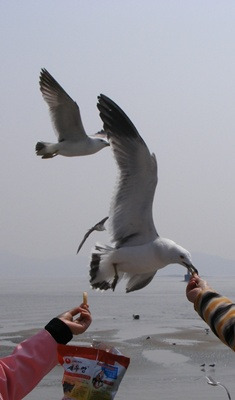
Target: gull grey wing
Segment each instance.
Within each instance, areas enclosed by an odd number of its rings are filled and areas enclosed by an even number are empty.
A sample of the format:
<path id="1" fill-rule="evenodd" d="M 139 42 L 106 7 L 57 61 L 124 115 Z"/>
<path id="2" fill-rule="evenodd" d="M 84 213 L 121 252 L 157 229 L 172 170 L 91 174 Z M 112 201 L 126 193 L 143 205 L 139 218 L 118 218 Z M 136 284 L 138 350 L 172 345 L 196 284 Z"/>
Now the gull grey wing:
<path id="1" fill-rule="evenodd" d="M 73 100 L 64 90 L 59 84 L 46 69 L 42 69 L 40 75 L 40 80 L 39 82 L 41 91 L 44 99 L 47 103 L 49 107 L 51 118 L 57 134 L 59 141 L 67 140 L 76 141 L 82 136 L 87 136 L 83 126 L 78 105 Z"/>
<path id="2" fill-rule="evenodd" d="M 158 235 L 154 225 L 152 214 L 152 207 L 157 181 L 157 162 L 154 154 L 151 155 L 148 148 L 131 121 L 121 109 L 111 100 L 104 95 L 100 95 L 98 104 L 97 104 L 104 127 L 108 133 L 109 141 L 115 158 L 119 168 L 119 173 L 114 193 L 111 204 L 109 215 L 110 219 L 109 223 L 111 240 L 116 243 L 116 247 L 120 246 L 140 245 L 155 239 Z"/>
<path id="3" fill-rule="evenodd" d="M 133 276 L 129 279 L 127 284 L 126 287 L 126 293 L 128 293 L 134 291 L 139 290 L 146 286 L 151 282 L 154 277 L 156 273 L 156 272 L 152 273 L 140 274 L 139 275 L 137 274 Z"/>
<path id="4" fill-rule="evenodd" d="M 101 231 L 105 230 L 105 226 L 104 225 L 105 223 L 109 217 L 105 217 L 91 228 L 88 230 L 79 246 L 77 250 L 77 255 L 78 253 L 85 242 L 86 240 L 93 231 Z"/>

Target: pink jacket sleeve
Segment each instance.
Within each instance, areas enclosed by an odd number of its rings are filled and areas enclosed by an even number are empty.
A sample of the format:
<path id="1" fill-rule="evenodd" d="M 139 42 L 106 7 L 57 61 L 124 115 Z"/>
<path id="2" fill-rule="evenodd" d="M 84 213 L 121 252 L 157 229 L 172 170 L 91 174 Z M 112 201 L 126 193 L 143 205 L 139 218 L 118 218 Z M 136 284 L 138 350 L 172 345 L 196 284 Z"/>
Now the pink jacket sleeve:
<path id="1" fill-rule="evenodd" d="M 57 357 L 57 343 L 47 330 L 43 330 L 35 335 L 19 344 L 10 356 L 0 359 L 0 400 L 20 400 L 33 390 L 33 389 L 40 381 L 58 362 Z"/>

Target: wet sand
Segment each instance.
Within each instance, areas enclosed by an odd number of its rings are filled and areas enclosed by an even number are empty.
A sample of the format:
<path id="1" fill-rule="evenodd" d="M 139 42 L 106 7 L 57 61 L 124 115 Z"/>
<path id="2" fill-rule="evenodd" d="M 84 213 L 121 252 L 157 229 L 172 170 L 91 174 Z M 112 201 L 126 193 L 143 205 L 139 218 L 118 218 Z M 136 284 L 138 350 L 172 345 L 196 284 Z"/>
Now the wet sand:
<path id="1" fill-rule="evenodd" d="M 154 334 L 138 336 L 138 329 L 141 333 L 141 321 L 135 321 L 131 331 L 126 331 L 126 337 L 116 329 L 108 330 L 90 330 L 77 340 L 73 340 L 70 344 L 90 345 L 93 339 L 106 342 L 118 348 L 124 355 L 129 356 L 131 360 L 130 365 L 116 395 L 115 400 L 141 400 L 164 399 L 168 400 L 183 399 L 197 400 L 202 399 L 226 399 L 227 395 L 221 387 L 214 387 L 207 384 L 206 375 L 210 375 L 216 380 L 224 384 L 229 390 L 233 399 L 235 392 L 235 362 L 234 353 L 217 339 L 211 331 L 207 334 L 203 327 L 188 329 L 176 328 L 172 330 L 161 331 Z M 62 366 L 56 366 L 41 382 L 25 399 L 32 400 L 46 399 L 57 400 L 62 398 L 62 387 L 61 382 L 63 371 Z M 1 357 L 9 354 L 12 350 L 13 343 L 17 343 L 30 336 L 38 330 L 28 330 L 0 336 L 1 344 Z M 130 338 L 132 333 L 135 338 Z"/>

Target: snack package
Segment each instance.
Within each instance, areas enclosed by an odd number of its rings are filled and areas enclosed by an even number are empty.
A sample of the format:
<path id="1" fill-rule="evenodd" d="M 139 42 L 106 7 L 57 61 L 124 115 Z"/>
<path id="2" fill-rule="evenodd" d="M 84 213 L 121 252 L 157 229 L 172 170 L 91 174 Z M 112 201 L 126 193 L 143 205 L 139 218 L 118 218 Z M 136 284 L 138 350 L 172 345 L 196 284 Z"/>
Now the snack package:
<path id="1" fill-rule="evenodd" d="M 62 380 L 64 395 L 62 400 L 113 400 L 121 381 L 129 365 L 130 359 L 122 355 L 117 351 L 113 354 L 114 348 L 110 349 L 105 344 L 99 343 L 99 345 L 95 347 L 90 347 L 63 345 L 58 345 L 58 357 L 59 363 L 63 366 L 64 370 L 63 380 Z"/>

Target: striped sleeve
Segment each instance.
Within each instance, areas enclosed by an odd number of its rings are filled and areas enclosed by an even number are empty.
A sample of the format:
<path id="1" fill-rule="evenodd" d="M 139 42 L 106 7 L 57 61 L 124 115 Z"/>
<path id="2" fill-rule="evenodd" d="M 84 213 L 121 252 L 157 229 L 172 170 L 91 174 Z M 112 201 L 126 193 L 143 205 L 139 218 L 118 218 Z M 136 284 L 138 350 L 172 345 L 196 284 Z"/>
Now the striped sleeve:
<path id="1" fill-rule="evenodd" d="M 230 300 L 226 297 L 222 296 L 215 292 L 206 290 L 201 292 L 196 299 L 194 306 L 195 309 L 203 320 L 208 324 L 213 332 L 219 339 L 233 350 L 235 351 L 235 304 Z"/>

